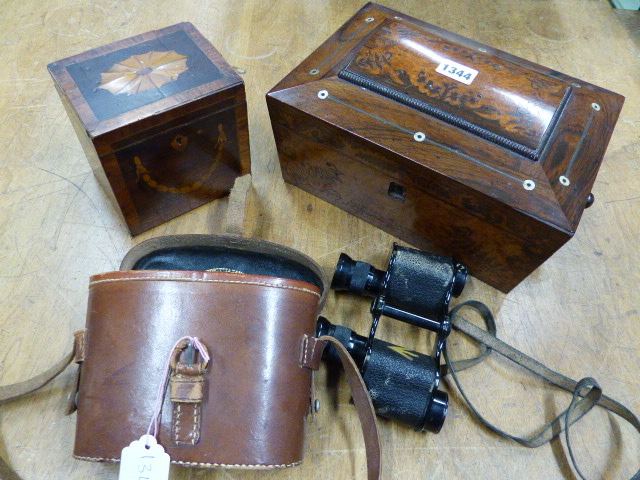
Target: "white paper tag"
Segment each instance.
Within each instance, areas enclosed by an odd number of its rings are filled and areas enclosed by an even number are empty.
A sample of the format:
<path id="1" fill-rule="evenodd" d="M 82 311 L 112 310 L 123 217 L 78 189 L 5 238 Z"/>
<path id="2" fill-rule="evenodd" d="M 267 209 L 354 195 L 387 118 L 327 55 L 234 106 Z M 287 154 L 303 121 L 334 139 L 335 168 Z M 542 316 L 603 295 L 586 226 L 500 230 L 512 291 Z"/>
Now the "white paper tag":
<path id="1" fill-rule="evenodd" d="M 158 444 L 154 436 L 150 435 L 143 435 L 140 439 L 132 442 L 122 450 L 119 474 L 119 480 L 167 480 L 169 476 L 170 457 L 164 450 L 162 446 Z"/>
<path id="2" fill-rule="evenodd" d="M 458 81 L 467 85 L 471 84 L 477 75 L 478 71 L 466 66 L 449 60 L 445 60 L 436 68 L 436 72 Z"/>

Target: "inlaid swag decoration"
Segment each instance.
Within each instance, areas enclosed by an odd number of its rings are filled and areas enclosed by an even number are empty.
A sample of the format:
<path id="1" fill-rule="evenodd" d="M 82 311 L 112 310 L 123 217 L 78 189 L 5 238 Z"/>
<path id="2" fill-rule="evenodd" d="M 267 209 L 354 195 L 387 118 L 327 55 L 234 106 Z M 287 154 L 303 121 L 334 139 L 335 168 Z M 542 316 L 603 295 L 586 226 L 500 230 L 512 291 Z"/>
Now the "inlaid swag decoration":
<path id="1" fill-rule="evenodd" d="M 136 235 L 208 202 L 228 194 L 237 177 L 250 172 L 250 164 L 245 91 L 242 79 L 191 23 L 181 23 L 108 44 L 52 63 L 47 65 L 63 102 L 69 106 L 69 114 L 94 171 L 106 190 L 112 193 L 132 235 Z"/>

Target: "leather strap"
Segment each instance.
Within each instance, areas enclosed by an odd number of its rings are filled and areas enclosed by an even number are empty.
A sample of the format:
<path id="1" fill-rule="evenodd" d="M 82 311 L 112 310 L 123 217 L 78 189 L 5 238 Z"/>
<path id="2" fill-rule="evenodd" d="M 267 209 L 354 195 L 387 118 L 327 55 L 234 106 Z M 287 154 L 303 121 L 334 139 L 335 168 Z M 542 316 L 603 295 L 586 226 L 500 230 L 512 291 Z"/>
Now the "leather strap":
<path id="1" fill-rule="evenodd" d="M 74 350 L 66 355 L 53 366 L 44 372 L 28 380 L 18 383 L 0 387 L 0 403 L 8 402 L 26 395 L 35 391 L 41 388 L 51 381 L 64 371 L 67 367 L 75 359 L 75 347 Z M 0 456 L 0 480 L 21 480 L 21 478 Z"/>
<path id="2" fill-rule="evenodd" d="M 21 480 L 21 476 L 20 478 L 4 461 L 0 456 L 0 479 L 5 480 Z"/>
<path id="3" fill-rule="evenodd" d="M 368 480 L 379 480 L 381 477 L 381 456 L 380 439 L 375 412 L 370 396 L 358 368 L 350 355 L 344 346 L 337 340 L 330 336 L 323 336 L 319 338 L 317 343 L 320 344 L 320 353 L 331 343 L 338 353 L 345 371 L 347 381 L 351 390 L 352 397 L 359 416 L 365 444 L 367 459 Z"/>
<path id="4" fill-rule="evenodd" d="M 75 360 L 78 364 L 84 360 L 84 331 L 79 331 L 74 334 L 75 339 L 73 349 L 55 364 L 50 368 L 40 374 L 25 381 L 0 387 L 0 404 L 14 400 L 29 394 L 43 387 L 59 375 Z M 0 456 L 0 479 L 3 480 L 22 480 L 5 461 Z"/>
<path id="5" fill-rule="evenodd" d="M 573 394 L 569 407 L 552 421 L 541 428 L 538 434 L 529 438 L 521 438 L 503 431 L 486 420 L 472 404 L 463 389 L 456 373 L 456 362 L 451 362 L 446 345 L 444 351 L 444 355 L 447 367 L 460 393 L 475 416 L 489 429 L 530 448 L 538 447 L 550 441 L 564 431 L 570 457 L 574 467 L 580 478 L 585 479 L 578 466 L 571 445 L 569 431 L 570 426 L 584 416 L 596 405 L 606 409 L 628 421 L 640 434 L 640 420 L 627 408 L 615 400 L 602 394 L 602 390 L 594 378 L 586 377 L 578 382 L 550 369 L 539 362 L 503 342 L 496 337 L 495 321 L 489 308 L 480 302 L 470 301 L 459 305 L 450 312 L 453 328 L 460 331 L 481 344 L 485 350 L 482 356 L 493 350 L 548 382 Z M 471 308 L 480 314 L 488 329 L 483 330 L 456 313 L 463 308 Z M 464 369 L 478 362 L 473 360 L 471 364 L 461 363 Z M 631 479 L 640 480 L 640 469 Z"/>
<path id="6" fill-rule="evenodd" d="M 75 352 L 73 351 L 66 355 L 53 366 L 44 372 L 26 381 L 0 387 L 0 403 L 8 402 L 33 392 L 41 388 L 51 381 L 64 371 L 68 365 L 72 362 L 75 356 Z"/>
<path id="7" fill-rule="evenodd" d="M 224 228 L 227 235 L 243 236 L 245 232 L 245 220 L 246 206 L 252 183 L 252 178 L 250 174 L 236 178 L 234 185 L 230 192 L 226 215 L 225 217 L 226 223 Z"/>

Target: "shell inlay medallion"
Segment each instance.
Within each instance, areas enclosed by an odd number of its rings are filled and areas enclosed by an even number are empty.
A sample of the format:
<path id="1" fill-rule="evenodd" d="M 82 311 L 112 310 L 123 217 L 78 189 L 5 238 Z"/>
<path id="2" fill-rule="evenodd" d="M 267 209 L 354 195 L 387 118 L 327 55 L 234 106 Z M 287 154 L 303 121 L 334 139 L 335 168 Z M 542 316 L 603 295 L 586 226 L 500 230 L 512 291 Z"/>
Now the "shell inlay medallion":
<path id="1" fill-rule="evenodd" d="M 134 55 L 113 65 L 107 70 L 101 74 L 101 81 L 99 88 L 105 89 L 113 94 L 125 94 L 129 95 L 136 94 L 153 89 L 157 89 L 170 82 L 177 80 L 180 74 L 188 70 L 187 63 L 187 56 L 179 54 L 172 50 L 163 52 L 151 51 L 144 54 Z"/>

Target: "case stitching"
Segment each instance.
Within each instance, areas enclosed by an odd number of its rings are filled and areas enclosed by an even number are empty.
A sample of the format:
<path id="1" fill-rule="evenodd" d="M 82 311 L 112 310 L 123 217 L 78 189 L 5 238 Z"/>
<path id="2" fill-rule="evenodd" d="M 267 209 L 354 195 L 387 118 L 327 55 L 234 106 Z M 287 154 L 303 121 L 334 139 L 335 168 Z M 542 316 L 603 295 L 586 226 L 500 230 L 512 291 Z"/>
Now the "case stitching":
<path id="1" fill-rule="evenodd" d="M 206 463 L 178 461 L 171 460 L 172 464 L 191 466 L 214 467 L 250 468 L 255 469 L 282 468 L 286 468 L 300 465 L 303 461 L 299 461 L 287 464 L 271 464 L 263 465 L 241 464 Z M 120 462 L 120 458 L 87 457 L 74 455 L 73 457 L 80 460 L 93 461 Z"/>
<path id="2" fill-rule="evenodd" d="M 305 334 L 303 337 L 302 347 L 301 358 L 299 359 L 300 363 L 301 366 L 305 366 L 306 362 L 307 348 L 309 340 L 309 337 Z"/>
<path id="3" fill-rule="evenodd" d="M 241 284 L 263 286 L 275 288 L 287 289 L 299 291 L 312 294 L 320 298 L 320 294 L 306 288 L 282 285 L 276 285 L 260 282 L 237 281 L 225 280 L 217 280 L 178 278 L 156 278 L 134 277 L 129 277 L 125 278 L 107 279 L 93 281 L 89 283 L 89 287 L 102 283 L 106 283 L 126 281 L 142 281 L 149 280 L 172 281 L 192 282 L 201 283 L 216 283 Z"/>
<path id="4" fill-rule="evenodd" d="M 177 403 L 175 410 L 175 414 L 174 435 L 174 442 L 179 443 L 177 444 L 181 443 L 179 438 L 180 438 L 179 434 L 180 430 L 180 417 L 182 414 L 181 405 Z"/>
<path id="5" fill-rule="evenodd" d="M 194 445 L 198 442 L 199 438 L 200 422 L 200 417 L 199 413 L 200 411 L 200 407 L 199 403 L 194 405 L 193 420 L 194 420 L 192 432 L 193 436 L 190 443 Z"/>

